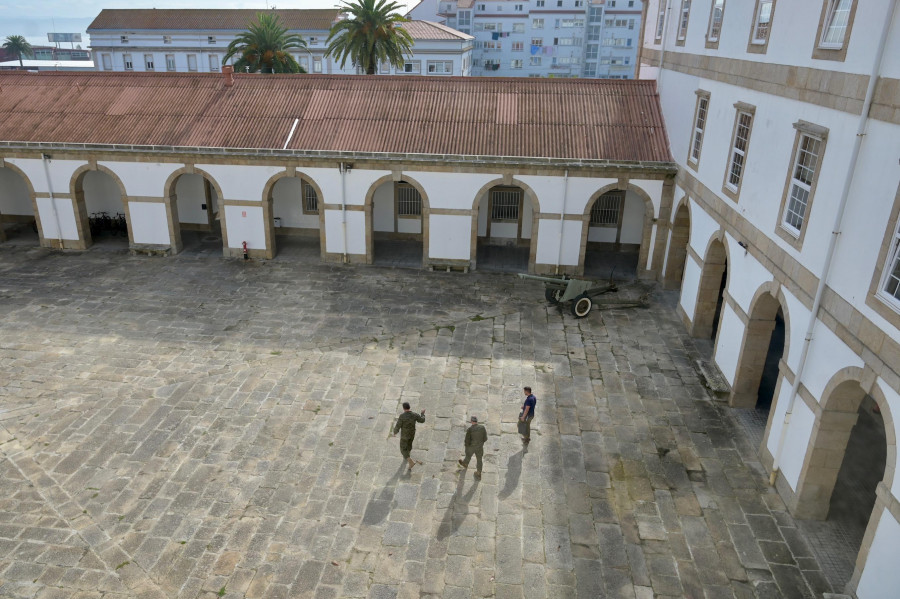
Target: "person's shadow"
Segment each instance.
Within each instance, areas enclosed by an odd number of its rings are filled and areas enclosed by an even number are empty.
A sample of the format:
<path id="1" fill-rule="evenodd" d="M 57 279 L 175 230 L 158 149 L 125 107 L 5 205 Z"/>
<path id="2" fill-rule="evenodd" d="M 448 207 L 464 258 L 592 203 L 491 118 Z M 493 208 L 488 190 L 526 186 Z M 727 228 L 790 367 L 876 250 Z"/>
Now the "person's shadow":
<path id="1" fill-rule="evenodd" d="M 479 482 L 478 478 L 473 478 L 473 484 L 463 496 L 462 491 L 464 486 L 466 475 L 466 471 L 462 470 L 459 475 L 456 489 L 453 495 L 437 532 L 437 536 L 438 540 L 443 540 L 452 535 L 457 531 L 462 521 L 465 517 L 465 514 L 460 514 L 458 518 L 455 513 L 455 505 L 467 505 L 471 500 L 478 486 Z"/>
<path id="2" fill-rule="evenodd" d="M 527 446 L 523 446 L 522 450 L 509 456 L 507 463 L 507 471 L 504 486 L 500 491 L 498 495 L 499 500 L 505 499 L 511 495 L 518 486 L 521 475 L 523 457 L 527 450 Z"/>
<path id="3" fill-rule="evenodd" d="M 366 507 L 363 517 L 363 524 L 370 525 L 377 525 L 384 521 L 390 513 L 397 485 L 404 468 L 408 465 L 403 461 L 395 473 L 385 484 L 377 498 L 374 497 L 370 499 Z"/>

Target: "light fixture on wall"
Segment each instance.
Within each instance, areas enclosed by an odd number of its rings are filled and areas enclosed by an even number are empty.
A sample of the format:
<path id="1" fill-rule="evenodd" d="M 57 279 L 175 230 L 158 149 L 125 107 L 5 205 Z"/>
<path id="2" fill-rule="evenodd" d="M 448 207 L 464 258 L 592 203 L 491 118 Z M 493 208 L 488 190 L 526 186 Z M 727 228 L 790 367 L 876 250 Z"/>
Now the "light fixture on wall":
<path id="1" fill-rule="evenodd" d="M 738 241 L 738 245 L 744 249 L 745 251 L 745 255 L 747 254 L 748 250 L 748 245 L 747 243 L 742 241 Z"/>

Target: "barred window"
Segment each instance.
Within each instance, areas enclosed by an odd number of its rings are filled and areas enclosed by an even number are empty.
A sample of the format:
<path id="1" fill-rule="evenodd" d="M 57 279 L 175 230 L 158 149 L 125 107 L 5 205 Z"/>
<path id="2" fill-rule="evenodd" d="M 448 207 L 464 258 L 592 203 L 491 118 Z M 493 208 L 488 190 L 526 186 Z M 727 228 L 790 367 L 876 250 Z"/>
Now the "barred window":
<path id="1" fill-rule="evenodd" d="M 522 195 L 521 190 L 492 190 L 491 195 L 491 221 L 509 221 L 518 222 Z"/>
<path id="2" fill-rule="evenodd" d="M 399 183 L 396 188 L 397 196 L 397 213 L 399 217 L 420 217 L 422 213 L 422 201 L 418 190 L 406 183 Z"/>
<path id="3" fill-rule="evenodd" d="M 610 226 L 614 227 L 618 225 L 624 199 L 625 192 L 622 190 L 615 190 L 603 194 L 597 199 L 591 209 L 590 224 L 597 226 Z"/>
<path id="4" fill-rule="evenodd" d="M 306 214 L 318 214 L 319 211 L 318 206 L 318 198 L 314 187 L 305 181 L 302 181 L 303 211 Z"/>

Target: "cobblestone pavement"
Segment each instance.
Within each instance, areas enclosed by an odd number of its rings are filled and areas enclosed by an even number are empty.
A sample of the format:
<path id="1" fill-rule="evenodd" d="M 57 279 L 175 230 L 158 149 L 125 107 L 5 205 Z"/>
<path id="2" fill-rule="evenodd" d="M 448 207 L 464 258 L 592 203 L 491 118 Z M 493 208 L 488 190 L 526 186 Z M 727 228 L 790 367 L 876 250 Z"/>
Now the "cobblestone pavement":
<path id="1" fill-rule="evenodd" d="M 144 258 L 110 250 L 71 254 L 3 245 L 0 261 L 0 597 L 334 597 L 405 598 L 420 597 L 625 597 L 813 597 L 830 590 L 796 524 L 770 488 L 752 449 L 725 408 L 709 399 L 692 366 L 698 352 L 674 313 L 674 295 L 658 292 L 650 309 L 595 311 L 582 321 L 545 302 L 540 285 L 505 275 L 445 273 L 276 261 L 264 263 L 201 257 Z M 425 463 L 408 473 L 388 431 L 405 399 L 428 412 L 415 440 L 413 456 Z M 485 476 L 479 481 L 455 468 L 470 413 L 487 423 Z M 533 442 L 525 452 L 514 430 L 523 384 L 531 383 L 539 400 Z"/>

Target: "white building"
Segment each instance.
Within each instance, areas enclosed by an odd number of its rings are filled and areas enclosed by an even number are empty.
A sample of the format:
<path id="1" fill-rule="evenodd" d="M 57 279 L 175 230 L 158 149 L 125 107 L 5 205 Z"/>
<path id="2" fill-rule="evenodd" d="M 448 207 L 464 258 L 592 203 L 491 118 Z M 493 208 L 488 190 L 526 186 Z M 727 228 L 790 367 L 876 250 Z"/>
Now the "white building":
<path id="1" fill-rule="evenodd" d="M 166 72 L 219 72 L 228 44 L 247 27 L 260 11 L 251 9 L 104 9 L 88 28 L 97 70 L 105 71 Z M 402 69 L 389 69 L 398 73 L 448 75 L 467 75 L 471 65 L 472 37 L 437 23 L 413 22 L 405 25 L 414 39 L 414 55 Z M 324 56 L 331 26 L 340 18 L 338 9 L 274 9 L 290 33 L 300 34 L 308 45 L 308 51 L 298 51 L 293 56 L 308 73 L 352 74 L 358 71 L 348 62 L 342 69 L 338 61 Z"/>
<path id="2" fill-rule="evenodd" d="M 15 60 L 0 62 L 0 70 L 18 70 L 21 68 L 31 71 L 91 71 L 95 70 L 95 66 L 93 62 L 89 60 L 82 61 L 60 60 L 47 60 L 23 59 L 21 67 L 19 60 Z"/>
<path id="3" fill-rule="evenodd" d="M 820 0 L 801 2 L 769 0 L 650 0 L 643 45 L 644 74 L 656 73 L 669 137 L 678 168 L 674 210 L 660 231 L 668 246 L 664 281 L 681 289 L 679 307 L 686 326 L 696 337 L 714 338 L 714 362 L 731 386 L 730 405 L 768 413 L 759 453 L 787 507 L 796 517 L 836 521 L 848 501 L 864 528 L 846 524 L 856 557 L 843 574 L 847 592 L 862 599 L 897 597 L 900 589 L 900 487 L 896 448 L 900 410 L 900 162 L 900 13 L 894 0 Z M 770 368 L 775 387 L 765 388 Z"/>
<path id="4" fill-rule="evenodd" d="M 625 79 L 635 77 L 642 18 L 642 1 L 636 0 L 423 0 L 409 12 L 411 18 L 443 21 L 450 27 L 475 35 L 473 75 L 524 77 L 575 77 Z"/>

